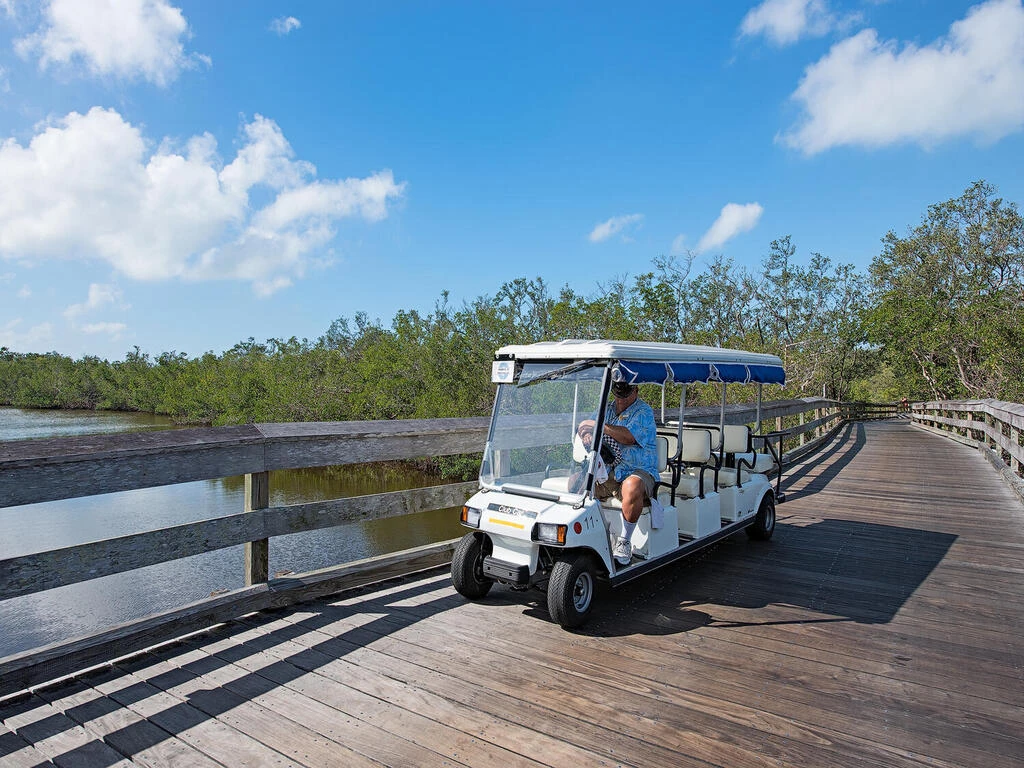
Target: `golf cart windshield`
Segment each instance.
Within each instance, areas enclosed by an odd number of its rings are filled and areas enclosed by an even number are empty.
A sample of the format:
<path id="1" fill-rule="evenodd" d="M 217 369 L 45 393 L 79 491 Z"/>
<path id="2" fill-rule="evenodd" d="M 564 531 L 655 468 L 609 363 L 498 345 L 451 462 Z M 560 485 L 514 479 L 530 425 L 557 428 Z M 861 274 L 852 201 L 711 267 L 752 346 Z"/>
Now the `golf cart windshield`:
<path id="1" fill-rule="evenodd" d="M 511 383 L 503 383 L 499 387 L 488 440 L 482 462 L 480 480 L 485 487 L 496 488 L 508 484 L 522 488 L 580 492 L 569 488 L 569 479 L 588 467 L 574 460 L 572 443 L 579 421 L 594 417 L 600 405 L 607 363 L 571 362 L 525 363 Z"/>

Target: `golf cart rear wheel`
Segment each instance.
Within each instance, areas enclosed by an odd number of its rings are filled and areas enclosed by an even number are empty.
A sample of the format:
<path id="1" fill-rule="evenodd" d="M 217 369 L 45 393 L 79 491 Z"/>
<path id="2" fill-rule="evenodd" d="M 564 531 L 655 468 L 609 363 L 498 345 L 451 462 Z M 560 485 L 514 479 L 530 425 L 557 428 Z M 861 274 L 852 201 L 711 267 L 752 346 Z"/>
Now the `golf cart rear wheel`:
<path id="1" fill-rule="evenodd" d="M 555 563 L 549 579 L 547 597 L 549 612 L 553 620 L 565 628 L 578 627 L 586 621 L 592 608 L 597 584 L 596 573 L 592 558 L 584 552 L 567 555 Z"/>
<path id="2" fill-rule="evenodd" d="M 769 540 L 772 536 L 774 531 L 776 518 L 775 504 L 773 494 L 769 492 L 763 498 L 760 505 L 753 524 L 745 529 L 748 537 L 755 540 Z"/>
<path id="3" fill-rule="evenodd" d="M 482 534 L 474 533 L 468 533 L 460 541 L 456 548 L 452 559 L 451 572 L 453 585 L 457 592 L 470 600 L 483 598 L 489 592 L 494 581 L 483 574 L 483 560 L 485 555 L 484 538 Z"/>

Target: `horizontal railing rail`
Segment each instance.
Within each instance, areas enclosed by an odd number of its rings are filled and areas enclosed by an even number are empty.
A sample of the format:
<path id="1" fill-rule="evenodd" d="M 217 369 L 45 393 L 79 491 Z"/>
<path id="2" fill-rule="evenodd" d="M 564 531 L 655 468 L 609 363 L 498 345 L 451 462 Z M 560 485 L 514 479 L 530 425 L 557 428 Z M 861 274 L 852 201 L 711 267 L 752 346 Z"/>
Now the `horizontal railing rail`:
<path id="1" fill-rule="evenodd" d="M 915 426 L 944 436 L 980 450 L 1002 474 L 1016 494 L 1024 501 L 1024 419 L 1024 405 L 988 399 L 979 400 L 919 402 L 911 405 L 911 416 Z"/>
<path id="2" fill-rule="evenodd" d="M 269 540 L 276 536 L 331 527 L 345 522 L 393 517 L 460 506 L 477 487 L 476 481 L 275 507 L 269 505 L 269 471 L 479 453 L 487 436 L 487 418 L 362 422 L 270 424 L 22 441 L 0 444 L 0 508 L 231 476 L 245 475 L 245 509 L 237 514 L 0 560 L 0 601 L 242 544 L 245 548 L 245 587 L 84 637 L 0 658 L 0 696 L 163 642 L 248 612 L 289 605 L 365 584 L 444 565 L 450 561 L 455 541 L 447 541 L 308 573 L 269 578 Z M 872 417 L 860 406 L 816 398 L 766 402 L 761 407 L 762 431 L 782 432 L 784 465 L 799 459 L 829 439 L 851 416 Z M 727 405 L 726 423 L 753 424 L 758 414 L 754 404 Z M 720 407 L 688 408 L 687 421 L 718 421 Z"/>

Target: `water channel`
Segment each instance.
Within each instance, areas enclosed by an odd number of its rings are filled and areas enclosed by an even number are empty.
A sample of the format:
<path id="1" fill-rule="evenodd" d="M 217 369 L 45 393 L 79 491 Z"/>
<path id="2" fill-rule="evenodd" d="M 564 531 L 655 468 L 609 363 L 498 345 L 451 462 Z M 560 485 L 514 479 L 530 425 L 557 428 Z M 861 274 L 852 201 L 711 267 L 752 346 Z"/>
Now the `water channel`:
<path id="1" fill-rule="evenodd" d="M 242 588 L 243 547 L 238 546 L 0 602 L 0 657 L 84 635 L 209 596 L 212 591 Z M 0 559 L 237 513 L 243 509 L 243 477 L 219 479 L 0 509 Z M 456 509 L 392 518 L 273 538 L 270 542 L 270 573 L 298 573 L 461 536 Z M 446 482 L 403 465 L 385 464 L 270 472 L 271 506 L 370 494 Z M 83 411 L 38 411 L 0 407 L 0 441 L 172 428 L 171 421 L 153 415 Z"/>

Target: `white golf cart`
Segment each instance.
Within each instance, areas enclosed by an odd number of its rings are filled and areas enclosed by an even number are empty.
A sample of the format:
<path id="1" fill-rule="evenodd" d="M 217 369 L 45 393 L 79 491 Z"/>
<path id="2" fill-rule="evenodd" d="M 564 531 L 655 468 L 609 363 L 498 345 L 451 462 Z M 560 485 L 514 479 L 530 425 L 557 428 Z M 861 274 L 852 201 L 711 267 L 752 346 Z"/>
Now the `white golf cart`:
<path id="1" fill-rule="evenodd" d="M 781 467 L 775 440 L 780 434 L 757 435 L 746 425 L 725 425 L 725 383 L 757 384 L 757 425 L 759 429 L 762 386 L 786 381 L 781 361 L 777 356 L 701 346 L 640 342 L 570 340 L 503 347 L 496 352 L 491 381 L 499 385 L 480 473 L 480 490 L 462 507 L 461 524 L 473 530 L 460 540 L 451 563 L 454 588 L 470 600 L 484 597 L 495 582 L 523 590 L 534 587 L 546 590 L 549 612 L 554 620 L 566 628 L 582 625 L 590 614 L 598 578 L 618 586 L 744 529 L 752 539 L 770 539 L 775 526 L 775 501 L 780 501 Z M 595 434 L 601 435 L 611 384 L 618 382 L 662 385 L 662 401 L 657 443 L 660 476 L 654 513 L 646 506 L 631 538 L 632 560 L 624 566 L 612 558 L 612 545 L 622 531 L 619 501 L 594 498 L 595 474 L 599 469 L 600 441 L 585 449 L 576 434 L 580 420 L 596 418 Z M 694 424 L 685 422 L 686 387 L 697 382 L 722 384 L 722 411 L 718 424 Z M 681 385 L 678 419 L 665 420 L 665 390 L 672 383 Z"/>

